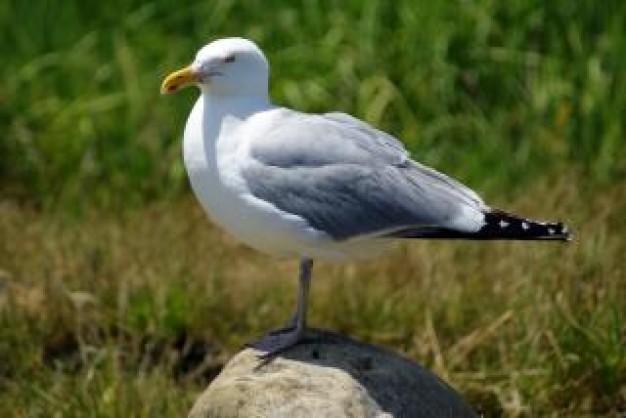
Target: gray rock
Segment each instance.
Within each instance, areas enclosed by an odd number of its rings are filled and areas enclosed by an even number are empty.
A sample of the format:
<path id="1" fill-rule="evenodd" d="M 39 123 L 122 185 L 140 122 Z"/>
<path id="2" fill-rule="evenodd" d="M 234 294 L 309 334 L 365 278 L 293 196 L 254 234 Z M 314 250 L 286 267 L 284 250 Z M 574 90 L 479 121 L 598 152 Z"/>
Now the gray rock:
<path id="1" fill-rule="evenodd" d="M 378 347 L 357 342 L 338 334 L 322 331 L 309 331 L 310 341 L 299 345 L 270 361 L 258 360 L 258 350 L 246 349 L 235 356 L 198 399 L 189 414 L 189 418 L 228 417 L 450 417 L 475 417 L 476 415 L 457 393 L 437 377 L 411 361 Z"/>

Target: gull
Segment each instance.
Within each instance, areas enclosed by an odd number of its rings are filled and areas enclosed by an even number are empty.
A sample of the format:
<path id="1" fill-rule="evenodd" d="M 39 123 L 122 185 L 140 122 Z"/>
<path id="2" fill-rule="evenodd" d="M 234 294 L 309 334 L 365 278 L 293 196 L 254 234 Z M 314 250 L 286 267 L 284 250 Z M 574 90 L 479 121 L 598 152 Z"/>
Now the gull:
<path id="1" fill-rule="evenodd" d="M 194 194 L 212 221 L 252 248 L 273 256 L 300 259 L 299 286 L 295 313 L 287 326 L 268 333 L 250 344 L 268 356 L 276 355 L 303 340 L 306 328 L 307 303 L 314 259 L 347 260 L 371 257 L 381 253 L 397 240 L 411 238 L 486 240 L 496 239 L 570 241 L 570 235 L 563 223 L 533 221 L 490 207 L 473 191 L 456 180 L 411 159 L 401 141 L 345 113 L 308 114 L 273 104 L 269 96 L 269 63 L 260 48 L 250 40 L 239 38 L 226 38 L 214 41 L 201 48 L 190 65 L 167 76 L 161 86 L 161 93 L 173 93 L 190 84 L 199 87 L 200 94 L 188 118 L 184 132 L 183 149 L 184 162 Z"/>

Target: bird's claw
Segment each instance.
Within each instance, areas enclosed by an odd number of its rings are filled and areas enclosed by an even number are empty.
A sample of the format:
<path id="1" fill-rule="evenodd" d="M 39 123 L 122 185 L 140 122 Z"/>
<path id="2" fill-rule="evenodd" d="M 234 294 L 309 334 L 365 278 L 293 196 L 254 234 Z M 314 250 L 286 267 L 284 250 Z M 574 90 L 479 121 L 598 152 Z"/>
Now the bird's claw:
<path id="1" fill-rule="evenodd" d="M 268 359 L 275 356 L 300 343 L 304 338 L 304 331 L 292 326 L 289 326 L 271 331 L 260 338 L 245 345 L 263 352 L 263 353 L 259 355 L 259 359 Z"/>

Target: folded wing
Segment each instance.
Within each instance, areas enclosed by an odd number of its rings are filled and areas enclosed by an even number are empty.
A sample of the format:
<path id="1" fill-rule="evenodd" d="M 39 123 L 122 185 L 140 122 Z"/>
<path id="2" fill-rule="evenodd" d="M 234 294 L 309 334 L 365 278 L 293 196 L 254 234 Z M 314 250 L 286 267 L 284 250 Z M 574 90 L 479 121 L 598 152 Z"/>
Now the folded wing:
<path id="1" fill-rule="evenodd" d="M 441 173 L 410 160 L 407 152 L 399 141 L 359 120 L 343 114 L 312 115 L 290 112 L 263 137 L 253 141 L 250 149 L 251 161 L 243 168 L 242 173 L 253 195 L 284 211 L 302 217 L 313 227 L 339 240 L 365 235 L 387 235 L 392 232 L 420 226 L 452 228 L 468 232 L 477 231 L 483 224 L 484 203 L 473 191 Z"/>

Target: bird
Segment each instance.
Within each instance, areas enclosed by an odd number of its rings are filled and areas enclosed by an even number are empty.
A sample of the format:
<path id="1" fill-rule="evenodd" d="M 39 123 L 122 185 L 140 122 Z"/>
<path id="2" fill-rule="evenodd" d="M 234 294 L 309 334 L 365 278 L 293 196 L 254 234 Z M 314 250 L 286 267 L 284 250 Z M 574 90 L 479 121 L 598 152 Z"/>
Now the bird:
<path id="1" fill-rule="evenodd" d="M 532 220 L 488 206 L 476 192 L 454 179 L 414 160 L 399 140 L 355 117 L 339 112 L 319 114 L 305 113 L 274 104 L 269 95 L 270 65 L 263 51 L 251 40 L 234 37 L 214 40 L 200 49 L 191 64 L 166 76 L 161 85 L 161 94 L 171 94 L 187 86 L 198 86 L 200 94 L 187 119 L 183 137 L 183 160 L 193 192 L 211 220 L 242 242 L 257 250 L 275 257 L 299 260 L 299 282 L 295 313 L 286 326 L 267 333 L 249 344 L 267 357 L 277 355 L 305 340 L 308 298 L 314 260 L 354 260 L 378 256 L 400 239 L 526 240 L 570 241 L 571 235 L 564 223 Z"/>

